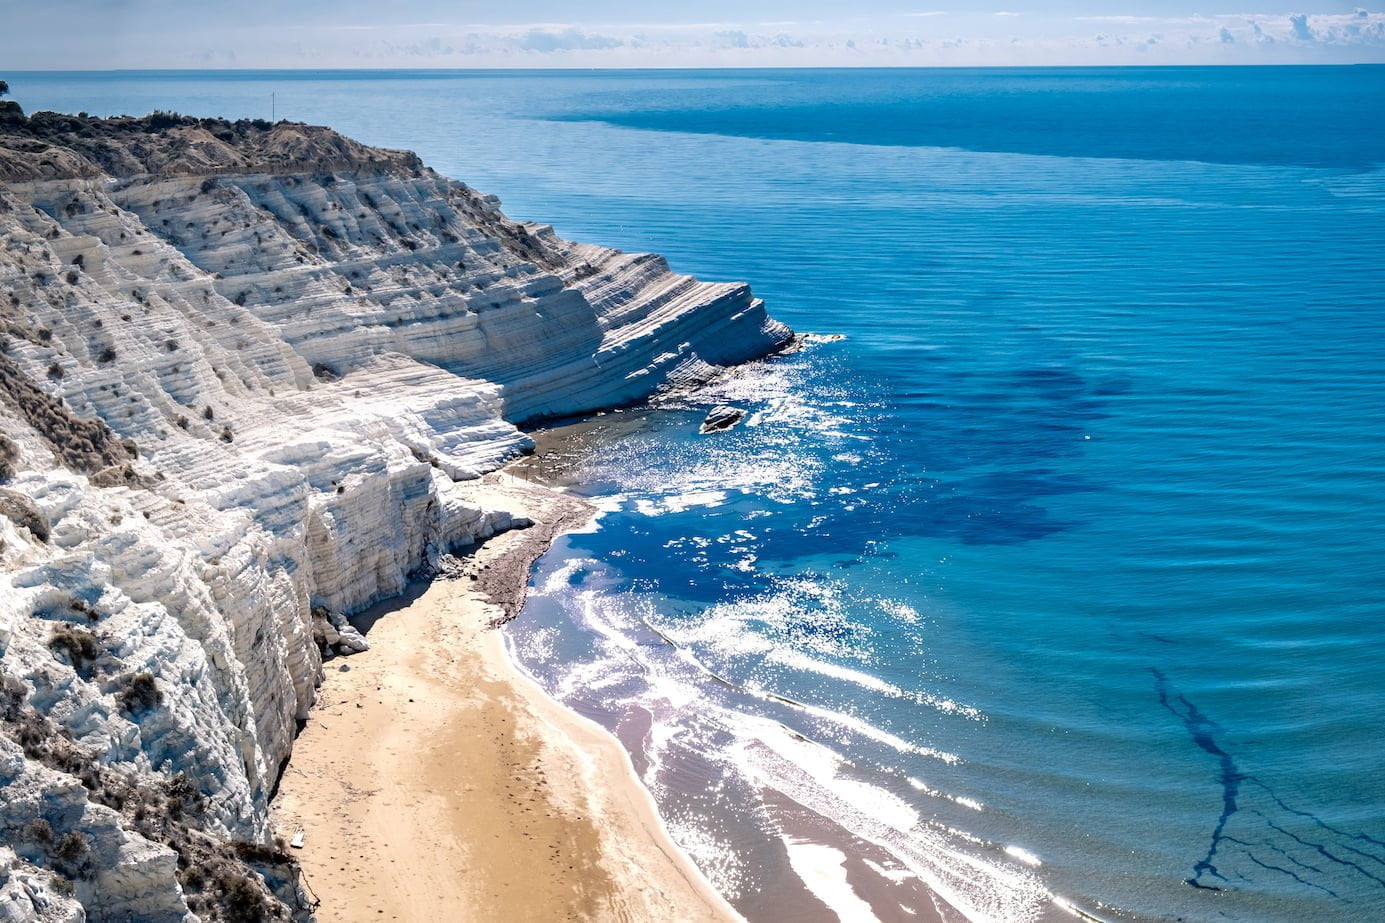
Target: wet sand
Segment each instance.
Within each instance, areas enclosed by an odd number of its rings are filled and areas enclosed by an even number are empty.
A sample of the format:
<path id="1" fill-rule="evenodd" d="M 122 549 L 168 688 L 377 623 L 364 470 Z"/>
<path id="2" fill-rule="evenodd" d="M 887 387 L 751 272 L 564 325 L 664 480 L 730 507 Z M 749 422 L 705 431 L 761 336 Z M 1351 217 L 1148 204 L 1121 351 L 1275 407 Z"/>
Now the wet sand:
<path id="1" fill-rule="evenodd" d="M 317 918 L 324 923 L 370 921 L 726 920 L 739 918 L 670 840 L 620 744 L 603 729 L 558 705 L 513 666 L 493 625 L 519 611 L 530 566 L 558 532 L 581 524 L 591 513 L 580 501 L 497 474 L 486 479 L 491 502 L 532 518 L 536 526 L 500 535 L 465 557 L 458 579 L 436 579 L 353 620 L 365 630 L 372 650 L 328 662 L 318 704 L 297 742 L 273 808 L 278 833 L 288 838 L 302 831 L 304 847 L 297 851 L 309 889 L 321 900 Z"/>

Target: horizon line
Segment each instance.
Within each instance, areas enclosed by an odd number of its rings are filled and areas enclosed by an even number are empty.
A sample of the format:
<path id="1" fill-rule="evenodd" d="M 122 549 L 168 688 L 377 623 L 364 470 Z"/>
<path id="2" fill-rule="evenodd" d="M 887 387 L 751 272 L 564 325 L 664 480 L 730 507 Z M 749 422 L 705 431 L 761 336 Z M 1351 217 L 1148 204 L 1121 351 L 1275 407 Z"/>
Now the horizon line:
<path id="1" fill-rule="evenodd" d="M 1209 68 L 1232 69 L 1385 67 L 1385 61 L 1330 62 L 1304 62 L 1251 63 L 1245 62 L 1141 64 L 895 64 L 857 65 L 849 64 L 813 65 L 803 64 L 725 65 L 565 66 L 531 67 L 505 66 L 436 68 L 424 67 L 233 67 L 210 68 L 184 67 L 106 68 L 35 68 L 3 69 L 0 74 L 124 74 L 199 73 L 311 73 L 315 72 L 374 73 L 583 72 L 700 71 L 839 70 L 1099 70 L 1122 69 L 1140 70 Z"/>

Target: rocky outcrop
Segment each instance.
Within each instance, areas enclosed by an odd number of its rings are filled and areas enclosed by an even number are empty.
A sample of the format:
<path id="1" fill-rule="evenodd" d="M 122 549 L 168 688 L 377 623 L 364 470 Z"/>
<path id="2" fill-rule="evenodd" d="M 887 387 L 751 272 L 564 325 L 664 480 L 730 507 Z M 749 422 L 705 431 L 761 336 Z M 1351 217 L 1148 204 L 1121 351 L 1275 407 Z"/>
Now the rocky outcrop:
<path id="1" fill-rule="evenodd" d="M 271 836 L 266 806 L 321 675 L 322 657 L 364 645 L 343 617 L 401 591 L 410 575 L 447 552 L 516 525 L 508 510 L 489 507 L 471 483 L 533 444 L 516 424 L 641 400 L 780 347 L 789 337 L 742 284 L 708 284 L 672 273 L 662 259 L 562 241 L 550 228 L 508 220 L 493 199 L 426 169 L 412 155 L 371 149 L 319 128 L 205 120 L 99 120 L 41 114 L 0 126 L 0 421 L 5 459 L 0 529 L 0 669 L 9 703 L 0 715 L 0 837 L 17 854 L 0 877 L 0 919 L 58 919 L 80 903 L 91 920 L 223 917 L 232 899 L 268 918 L 308 914 Z M 73 896 L 46 897 L 59 879 Z"/>
<path id="2" fill-rule="evenodd" d="M 54 872 L 35 867 L 20 860 L 12 850 L 0 846 L 0 922 L 9 923 L 82 923 L 86 918 L 82 905 L 69 893 L 67 882 Z"/>
<path id="3" fill-rule="evenodd" d="M 700 434 L 706 435 L 726 431 L 735 427 L 742 419 L 745 413 L 743 409 L 727 405 L 718 405 L 708 412 L 699 429 Z"/>

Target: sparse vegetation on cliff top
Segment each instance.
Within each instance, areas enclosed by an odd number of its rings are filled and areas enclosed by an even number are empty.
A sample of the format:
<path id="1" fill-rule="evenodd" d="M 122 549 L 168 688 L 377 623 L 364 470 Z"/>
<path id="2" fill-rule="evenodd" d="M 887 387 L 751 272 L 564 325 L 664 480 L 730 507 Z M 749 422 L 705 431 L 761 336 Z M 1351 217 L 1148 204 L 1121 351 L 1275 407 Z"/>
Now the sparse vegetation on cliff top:
<path id="1" fill-rule="evenodd" d="M 93 117 L 85 113 L 69 114 L 41 111 L 26 117 L 17 102 L 0 101 L 0 180 L 16 181 L 100 175 L 104 173 L 118 177 L 142 175 L 215 175 L 233 173 L 270 173 L 397 168 L 422 170 L 422 163 L 414 153 L 369 147 L 342 136 L 327 128 L 285 121 L 274 123 L 261 119 L 199 118 L 161 109 L 144 116 Z M 158 136 L 158 143 L 150 143 L 150 136 Z"/>

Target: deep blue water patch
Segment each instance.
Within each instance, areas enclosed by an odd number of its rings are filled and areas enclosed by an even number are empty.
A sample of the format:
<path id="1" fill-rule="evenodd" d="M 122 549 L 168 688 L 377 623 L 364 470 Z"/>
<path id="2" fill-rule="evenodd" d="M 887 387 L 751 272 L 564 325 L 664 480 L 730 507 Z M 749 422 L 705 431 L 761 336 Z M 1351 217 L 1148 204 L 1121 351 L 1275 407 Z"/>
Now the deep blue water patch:
<path id="1" fill-rule="evenodd" d="M 1262 67 L 1151 68 L 935 69 L 835 72 L 766 71 L 755 84 L 738 83 L 722 91 L 668 89 L 652 98 L 608 91 L 590 94 L 590 109 L 561 115 L 572 120 L 594 119 L 633 128 L 805 141 L 832 141 L 874 145 L 937 147 L 1056 156 L 1190 161 L 1362 169 L 1377 165 L 1385 137 L 1385 66 L 1300 68 Z"/>

